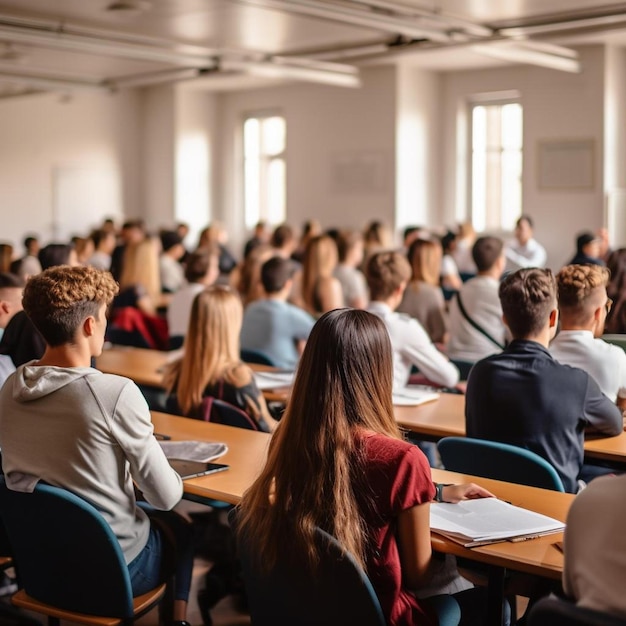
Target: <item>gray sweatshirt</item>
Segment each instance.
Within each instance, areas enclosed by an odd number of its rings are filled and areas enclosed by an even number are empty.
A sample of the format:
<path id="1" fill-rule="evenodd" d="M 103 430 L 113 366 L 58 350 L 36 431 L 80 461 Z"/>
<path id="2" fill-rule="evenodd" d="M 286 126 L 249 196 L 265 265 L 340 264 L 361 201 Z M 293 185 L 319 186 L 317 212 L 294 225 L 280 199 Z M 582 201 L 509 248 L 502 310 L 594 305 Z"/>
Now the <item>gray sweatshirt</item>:
<path id="1" fill-rule="evenodd" d="M 157 509 L 170 510 L 182 497 L 182 480 L 170 466 L 153 434 L 149 410 L 146 401 L 135 384 L 127 378 L 102 373 L 92 368 L 66 368 L 25 364 L 9 377 L 0 391 L 0 441 L 3 468 L 9 488 L 18 491 L 31 492 L 39 480 L 68 489 L 93 504 L 103 514 L 119 541 L 127 563 L 135 558 L 147 543 L 150 524 L 146 514 L 136 506 L 133 480 L 148 502 Z"/>

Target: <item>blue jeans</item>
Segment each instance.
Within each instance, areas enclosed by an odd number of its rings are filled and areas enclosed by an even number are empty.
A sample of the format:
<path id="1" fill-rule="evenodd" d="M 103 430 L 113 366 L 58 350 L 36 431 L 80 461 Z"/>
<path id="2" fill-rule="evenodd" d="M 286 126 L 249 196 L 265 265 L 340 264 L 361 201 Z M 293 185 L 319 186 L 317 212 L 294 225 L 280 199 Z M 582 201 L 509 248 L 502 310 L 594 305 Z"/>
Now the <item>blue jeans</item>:
<path id="1" fill-rule="evenodd" d="M 128 566 L 133 596 L 137 596 L 152 590 L 158 585 L 174 576 L 174 599 L 187 601 L 191 584 L 193 564 L 193 535 L 191 525 L 175 513 L 167 511 L 159 511 L 141 505 L 150 518 L 151 528 L 147 543 L 139 554 Z"/>

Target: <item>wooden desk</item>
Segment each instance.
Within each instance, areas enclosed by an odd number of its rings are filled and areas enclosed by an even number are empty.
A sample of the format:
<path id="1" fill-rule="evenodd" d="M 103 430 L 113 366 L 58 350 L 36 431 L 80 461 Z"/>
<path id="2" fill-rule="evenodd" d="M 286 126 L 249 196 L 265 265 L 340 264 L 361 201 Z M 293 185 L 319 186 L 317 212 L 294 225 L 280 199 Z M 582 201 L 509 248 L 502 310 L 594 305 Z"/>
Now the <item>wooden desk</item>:
<path id="1" fill-rule="evenodd" d="M 399 425 L 422 437 L 426 440 L 435 441 L 448 436 L 465 436 L 465 399 L 464 395 L 447 394 L 443 393 L 438 400 L 414 407 L 394 407 L 394 414 Z M 626 464 L 626 433 L 622 432 L 619 436 L 605 438 L 590 437 L 585 440 L 584 448 L 586 458 L 606 461 L 623 468 Z"/>
<path id="2" fill-rule="evenodd" d="M 228 471 L 185 481 L 185 492 L 200 498 L 217 499 L 234 504 L 239 502 L 243 493 L 258 475 L 264 465 L 271 436 L 267 434 L 208 423 L 152 411 L 152 419 L 156 432 L 167 434 L 174 440 L 194 439 L 225 442 L 229 447 L 229 451 L 221 460 L 231 465 Z M 432 545 L 436 551 L 453 554 L 488 565 L 489 589 L 490 624 L 499 624 L 504 593 L 504 576 L 507 569 L 523 572 L 555 580 L 560 579 L 563 567 L 563 555 L 553 544 L 562 540 L 562 533 L 517 543 L 505 542 L 469 549 L 435 534 L 432 535 Z M 476 482 L 484 486 L 497 496 L 519 506 L 539 512 L 564 521 L 574 496 L 541 489 L 464 475 L 443 470 L 432 470 L 433 480 L 446 483 Z"/>

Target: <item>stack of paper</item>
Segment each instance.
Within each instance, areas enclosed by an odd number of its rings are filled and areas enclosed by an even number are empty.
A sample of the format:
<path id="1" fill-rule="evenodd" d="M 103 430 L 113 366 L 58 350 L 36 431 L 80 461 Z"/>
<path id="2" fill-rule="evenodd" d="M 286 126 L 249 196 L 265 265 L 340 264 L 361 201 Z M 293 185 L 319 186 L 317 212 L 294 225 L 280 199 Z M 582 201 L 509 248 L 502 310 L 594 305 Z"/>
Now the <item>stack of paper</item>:
<path id="1" fill-rule="evenodd" d="M 295 374 L 294 372 L 277 371 L 273 372 L 254 372 L 254 378 L 258 388 L 261 390 L 270 390 L 288 387 L 292 386 Z"/>
<path id="2" fill-rule="evenodd" d="M 510 504 L 495 498 L 483 498 L 479 499 L 463 501 L 457 504 L 443 503 L 436 503 L 431 506 L 430 524 L 432 530 L 467 547 L 471 547 L 501 541 L 519 541 L 562 531 L 566 528 L 564 523 L 554 519 Z"/>
<path id="3" fill-rule="evenodd" d="M 416 386 L 408 386 L 400 389 L 394 389 L 393 394 L 393 404 L 397 406 L 416 406 L 428 402 L 436 400 L 440 397 L 440 394 L 431 390 L 430 389 Z"/>
<path id="4" fill-rule="evenodd" d="M 221 457 L 228 451 L 227 445 L 223 443 L 196 441 L 159 441 L 167 459 L 177 459 L 189 461 L 206 462 L 212 461 Z"/>

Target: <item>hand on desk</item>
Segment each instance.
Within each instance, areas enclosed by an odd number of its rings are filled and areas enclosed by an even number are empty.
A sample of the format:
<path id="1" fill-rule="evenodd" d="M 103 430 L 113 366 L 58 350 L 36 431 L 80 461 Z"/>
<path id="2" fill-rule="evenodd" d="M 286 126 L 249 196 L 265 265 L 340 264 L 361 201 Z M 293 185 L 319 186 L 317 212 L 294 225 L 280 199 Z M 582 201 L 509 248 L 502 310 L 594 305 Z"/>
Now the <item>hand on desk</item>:
<path id="1" fill-rule="evenodd" d="M 469 484 L 451 485 L 445 486 L 442 492 L 443 502 L 456 503 L 463 500 L 491 497 L 496 497 L 492 493 L 482 487 L 473 483 L 467 483 Z"/>

